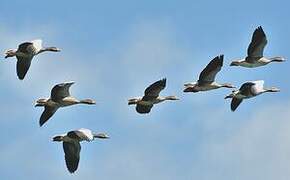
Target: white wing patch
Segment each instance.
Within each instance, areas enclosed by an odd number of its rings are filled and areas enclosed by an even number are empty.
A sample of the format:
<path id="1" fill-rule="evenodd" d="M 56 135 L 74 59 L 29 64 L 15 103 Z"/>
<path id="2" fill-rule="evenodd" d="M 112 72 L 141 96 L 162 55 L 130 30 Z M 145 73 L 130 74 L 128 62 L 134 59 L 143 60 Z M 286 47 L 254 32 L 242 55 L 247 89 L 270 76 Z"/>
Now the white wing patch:
<path id="1" fill-rule="evenodd" d="M 88 139 L 84 139 L 88 141 L 93 141 L 94 138 L 93 135 L 92 131 L 88 129 L 82 128 L 78 130 L 76 130 L 84 134 L 84 136 Z"/>
<path id="2" fill-rule="evenodd" d="M 37 52 L 41 50 L 42 48 L 42 40 L 41 39 L 37 39 L 30 42 L 34 44 L 33 45 L 35 48 Z"/>

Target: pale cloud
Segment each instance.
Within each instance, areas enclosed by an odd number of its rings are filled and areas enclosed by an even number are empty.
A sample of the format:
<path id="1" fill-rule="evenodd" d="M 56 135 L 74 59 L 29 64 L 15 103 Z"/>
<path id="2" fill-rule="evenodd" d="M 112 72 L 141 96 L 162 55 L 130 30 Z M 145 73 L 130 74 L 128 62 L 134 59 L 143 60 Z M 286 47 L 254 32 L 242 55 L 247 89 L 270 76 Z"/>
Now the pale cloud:
<path id="1" fill-rule="evenodd" d="M 289 111 L 290 103 L 286 102 L 282 103 L 280 102 L 257 109 L 246 119 L 247 115 L 239 119 L 233 119 L 233 121 L 244 121 L 240 123 L 238 129 L 236 126 L 233 131 L 226 131 L 222 133 L 217 133 L 208 137 L 200 148 L 199 160 L 200 164 L 194 164 L 192 177 L 205 180 L 210 179 L 242 179 L 261 179 L 268 180 L 277 179 L 286 180 L 289 176 L 289 163 L 290 157 L 289 153 L 290 149 L 290 145 L 289 141 L 290 135 L 290 123 L 289 119 L 290 115 Z M 227 129 L 227 124 L 221 124 Z"/>

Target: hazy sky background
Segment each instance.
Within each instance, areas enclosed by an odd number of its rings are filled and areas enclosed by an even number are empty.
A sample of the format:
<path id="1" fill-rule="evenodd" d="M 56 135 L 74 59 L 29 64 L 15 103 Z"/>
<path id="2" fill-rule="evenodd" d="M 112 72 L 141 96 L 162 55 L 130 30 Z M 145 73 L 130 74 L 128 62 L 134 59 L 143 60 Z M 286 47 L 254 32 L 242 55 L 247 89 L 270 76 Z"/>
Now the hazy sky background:
<path id="1" fill-rule="evenodd" d="M 23 41 L 42 38 L 45 46 L 56 46 L 62 49 L 62 53 L 44 53 L 35 58 L 24 81 L 18 80 L 15 70 L 16 59 L 12 58 L 4 60 L 4 54 L 0 63 L 0 109 L 1 117 L 0 179 L 43 180 L 93 179 L 116 180 L 193 180 L 288 180 L 290 176 L 290 104 L 289 61 L 282 64 L 274 63 L 267 66 L 254 69 L 248 69 L 228 66 L 231 60 L 244 57 L 253 32 L 257 26 L 262 25 L 268 37 L 268 44 L 265 50 L 265 56 L 277 56 L 290 57 L 289 41 L 290 42 L 289 1 L 254 1 L 250 0 L 238 1 L 205 1 L 158 1 L 154 0 L 138 1 L 129 0 L 115 1 L 31 1 L 1 0 L 0 23 L 0 48 L 3 53 L 6 49 L 15 48 Z M 230 101 L 222 99 L 231 91 L 227 89 L 221 89 L 204 93 L 190 94 L 182 93 L 184 83 L 196 80 L 200 72 L 210 60 L 220 54 L 225 54 L 224 67 L 217 77 L 217 82 L 230 82 L 239 87 L 244 81 L 264 79 L 267 87 L 275 86 L 281 89 L 280 93 L 262 95 L 254 99 L 244 101 L 234 114 L 230 109 Z M 65 166 L 62 144 L 50 141 L 53 135 L 82 127 L 89 128 L 97 132 L 107 132 L 112 139 L 82 144 L 81 158 L 78 171 L 74 175 L 69 174 Z M 40 128 L 38 122 L 43 109 L 33 107 L 35 100 L 41 97 L 48 97 L 54 84 L 71 80 L 77 81 L 71 88 L 71 94 L 79 98 L 94 98 L 97 102 L 97 106 L 88 106 L 82 105 L 60 109 L 44 127 Z M 166 102 L 155 106 L 149 115 L 136 114 L 135 108 L 127 105 L 127 98 L 143 95 L 144 88 L 163 77 L 167 77 L 167 86 L 161 95 L 176 95 L 182 99 L 177 102 Z"/>

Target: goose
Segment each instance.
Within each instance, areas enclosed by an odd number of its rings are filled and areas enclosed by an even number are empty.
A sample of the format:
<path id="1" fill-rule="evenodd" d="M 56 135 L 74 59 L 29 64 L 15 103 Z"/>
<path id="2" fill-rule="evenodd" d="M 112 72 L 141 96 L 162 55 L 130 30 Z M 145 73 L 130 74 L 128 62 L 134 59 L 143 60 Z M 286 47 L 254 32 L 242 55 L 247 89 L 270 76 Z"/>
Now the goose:
<path id="1" fill-rule="evenodd" d="M 232 98 L 231 105 L 231 110 L 234 111 L 236 110 L 243 100 L 244 99 L 248 99 L 259 95 L 268 92 L 277 92 L 281 91 L 279 89 L 274 87 L 270 88 L 264 88 L 264 82 L 263 80 L 260 80 L 256 81 L 250 81 L 245 83 L 241 86 L 239 90 L 236 90 L 232 91 L 232 93 L 225 97 L 225 99 Z"/>
<path id="2" fill-rule="evenodd" d="M 166 86 L 166 79 L 164 78 L 152 84 L 148 87 L 146 89 L 143 97 L 139 97 L 133 98 L 128 100 L 128 105 L 136 105 L 136 111 L 141 114 L 145 114 L 150 112 L 154 104 L 157 104 L 167 100 L 178 100 L 180 99 L 175 96 L 169 96 L 163 97 L 159 96 L 159 94 Z"/>
<path id="3" fill-rule="evenodd" d="M 231 62 L 230 66 L 240 66 L 250 68 L 258 67 L 266 65 L 272 62 L 283 62 L 286 60 L 282 57 L 277 57 L 267 58 L 263 56 L 263 52 L 265 47 L 267 43 L 267 39 L 263 29 L 260 25 L 258 28 L 256 28 L 252 36 L 252 39 L 250 44 L 248 47 L 247 54 L 248 54 L 246 58 L 244 59 L 239 60 L 235 60 Z"/>
<path id="4" fill-rule="evenodd" d="M 20 80 L 23 80 L 29 69 L 32 61 L 33 57 L 43 52 L 48 51 L 55 52 L 59 52 L 60 50 L 59 48 L 53 47 L 43 47 L 42 45 L 42 41 L 41 39 L 37 39 L 32 41 L 22 43 L 19 45 L 17 50 L 13 49 L 10 49 L 5 52 L 5 59 L 7 58 L 16 56 L 17 60 L 17 64 L 16 68 L 17 72 L 17 75 Z"/>
<path id="5" fill-rule="evenodd" d="M 55 142 L 63 142 L 63 149 L 65 154 L 65 158 L 66 166 L 69 172 L 73 173 L 77 170 L 80 158 L 81 145 L 80 144 L 81 141 L 85 141 L 89 142 L 94 140 L 95 138 L 104 139 L 108 139 L 109 137 L 107 134 L 103 133 L 94 133 L 90 130 L 88 129 L 82 128 L 80 129 L 71 131 L 66 134 L 56 135 L 51 139 Z"/>
<path id="6" fill-rule="evenodd" d="M 219 56 L 217 56 L 213 59 L 210 62 L 203 70 L 200 74 L 197 82 L 189 83 L 184 84 L 184 88 L 183 92 L 192 92 L 207 91 L 224 87 L 227 88 L 234 88 L 234 86 L 228 83 L 218 84 L 220 83 L 215 82 L 215 77 L 217 74 L 221 69 L 223 65 L 224 54 Z"/>
<path id="7" fill-rule="evenodd" d="M 69 106 L 77 104 L 85 104 L 92 105 L 97 103 L 94 100 L 90 99 L 79 100 L 70 95 L 69 88 L 76 82 L 72 81 L 70 82 L 66 82 L 55 85 L 52 89 L 50 98 L 42 98 L 37 100 L 35 106 L 36 107 L 43 107 L 45 108 L 40 118 L 39 124 L 41 126 L 49 120 L 57 110 L 58 108 L 63 107 Z"/>

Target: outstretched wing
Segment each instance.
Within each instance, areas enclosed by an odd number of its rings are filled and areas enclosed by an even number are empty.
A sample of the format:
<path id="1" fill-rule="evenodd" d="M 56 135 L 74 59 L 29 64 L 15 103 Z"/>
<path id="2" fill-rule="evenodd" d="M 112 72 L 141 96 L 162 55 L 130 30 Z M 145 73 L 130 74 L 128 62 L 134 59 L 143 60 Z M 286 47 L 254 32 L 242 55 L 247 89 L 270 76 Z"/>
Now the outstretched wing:
<path id="1" fill-rule="evenodd" d="M 81 147 L 79 142 L 77 141 L 73 141 L 69 142 L 63 142 L 63 147 L 65 155 L 65 160 L 67 168 L 70 173 L 74 173 L 77 170 L 79 162 L 80 156 Z"/>
<path id="2" fill-rule="evenodd" d="M 221 69 L 223 65 L 223 59 L 224 55 L 220 55 L 220 56 L 215 57 L 203 70 L 200 74 L 198 82 L 201 83 L 210 83 L 215 81 L 215 77 L 216 75 Z"/>
<path id="3" fill-rule="evenodd" d="M 141 114 L 145 114 L 150 112 L 152 107 L 154 106 L 152 105 L 143 105 L 137 104 L 136 107 L 136 111 Z"/>
<path id="4" fill-rule="evenodd" d="M 73 80 L 72 82 L 68 82 L 62 83 L 55 85 L 51 91 L 51 99 L 56 102 L 60 101 L 61 100 L 66 97 L 70 96 L 69 89 L 72 84 L 74 84 Z"/>
<path id="5" fill-rule="evenodd" d="M 252 96 L 253 94 L 253 88 L 255 85 L 255 83 L 251 82 L 247 82 L 245 83 L 241 86 L 239 90 L 242 95 L 247 96 Z"/>
<path id="6" fill-rule="evenodd" d="M 32 59 L 32 55 L 30 58 L 29 56 L 27 57 L 16 56 L 17 58 L 17 63 L 16 67 L 17 75 L 20 80 L 23 80 L 29 69 L 31 64 Z"/>
<path id="7" fill-rule="evenodd" d="M 235 111 L 242 101 L 242 99 L 237 98 L 233 97 L 235 98 L 232 98 L 231 105 L 231 110 L 234 111 Z"/>
<path id="8" fill-rule="evenodd" d="M 29 54 L 33 53 L 32 48 L 33 50 L 33 43 L 31 42 L 25 42 L 23 43 L 18 46 L 18 50 L 17 51 L 27 54 Z"/>
<path id="9" fill-rule="evenodd" d="M 156 99 L 159 95 L 159 94 L 166 86 L 166 78 L 163 79 L 158 81 L 152 84 L 148 87 L 146 89 L 143 97 L 142 100 L 147 101 Z"/>
<path id="10" fill-rule="evenodd" d="M 251 42 L 248 48 L 248 56 L 251 57 L 263 57 L 263 51 L 267 43 L 266 35 L 265 34 L 261 26 L 260 26 L 254 31 Z M 246 58 L 247 61 L 250 61 L 254 59 L 255 58 Z"/>
<path id="11" fill-rule="evenodd" d="M 49 120 L 57 110 L 58 109 L 57 107 L 49 106 L 45 106 L 45 108 L 40 118 L 40 122 L 39 120 L 40 127 L 41 126 Z"/>

